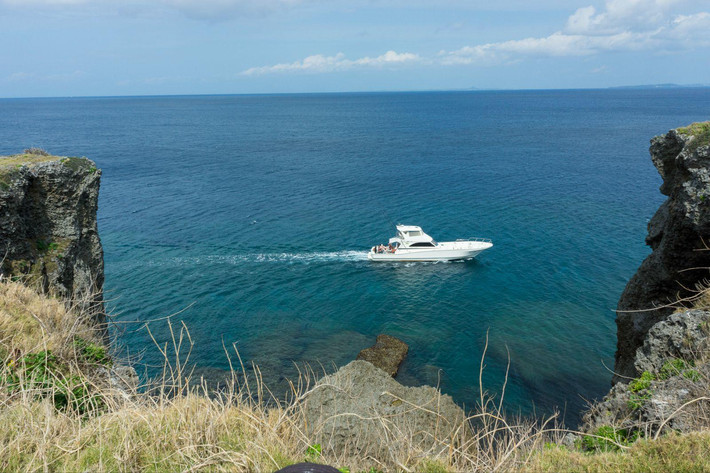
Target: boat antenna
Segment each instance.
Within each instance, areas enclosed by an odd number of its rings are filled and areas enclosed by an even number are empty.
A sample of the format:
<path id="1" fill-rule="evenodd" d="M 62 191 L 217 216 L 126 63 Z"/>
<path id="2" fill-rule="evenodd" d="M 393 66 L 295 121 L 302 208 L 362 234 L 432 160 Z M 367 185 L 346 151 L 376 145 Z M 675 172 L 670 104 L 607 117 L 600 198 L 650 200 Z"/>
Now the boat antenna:
<path id="1" fill-rule="evenodd" d="M 389 213 L 390 212 L 385 211 L 386 215 L 387 218 L 391 225 L 396 227 L 397 225 L 392 219 Z"/>

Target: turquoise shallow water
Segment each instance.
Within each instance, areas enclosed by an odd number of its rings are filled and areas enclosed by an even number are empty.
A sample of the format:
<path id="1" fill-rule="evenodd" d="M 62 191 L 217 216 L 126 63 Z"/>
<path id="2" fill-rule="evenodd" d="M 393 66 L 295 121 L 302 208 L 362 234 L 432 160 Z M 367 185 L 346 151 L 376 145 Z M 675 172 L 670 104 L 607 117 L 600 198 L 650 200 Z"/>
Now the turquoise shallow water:
<path id="1" fill-rule="evenodd" d="M 478 397 L 478 370 L 487 332 L 490 340 L 483 380 L 488 391 L 499 392 L 510 357 L 510 377 L 506 393 L 508 409 L 527 413 L 564 409 L 568 422 L 574 422 L 585 401 L 601 395 L 609 386 L 615 346 L 614 307 L 625 284 L 649 251 L 644 245 L 645 225 L 662 200 L 659 177 L 648 156 L 648 139 L 669 129 L 708 118 L 710 89 L 545 91 L 45 99 L 0 100 L 0 153 L 10 154 L 34 144 L 57 154 L 86 155 L 103 169 L 99 222 L 105 253 L 107 294 L 117 322 L 158 318 L 185 309 L 172 320 L 185 322 L 195 343 L 192 358 L 201 374 L 217 378 L 229 367 L 223 349 L 235 343 L 244 359 L 258 364 L 268 385 L 279 393 L 296 373 L 294 362 L 308 362 L 329 368 L 347 363 L 380 332 L 399 336 L 411 347 L 398 379 L 407 384 L 437 383 L 458 401 L 472 406 Z M 495 246 L 470 262 L 446 263 L 370 264 L 364 251 L 392 235 L 394 222 L 420 225 L 438 240 L 477 236 L 492 238 Z M 161 361 L 147 332 L 132 324 L 120 324 L 113 335 L 153 373 Z M 151 324 L 154 336 L 162 343 L 168 336 L 164 321 Z"/>

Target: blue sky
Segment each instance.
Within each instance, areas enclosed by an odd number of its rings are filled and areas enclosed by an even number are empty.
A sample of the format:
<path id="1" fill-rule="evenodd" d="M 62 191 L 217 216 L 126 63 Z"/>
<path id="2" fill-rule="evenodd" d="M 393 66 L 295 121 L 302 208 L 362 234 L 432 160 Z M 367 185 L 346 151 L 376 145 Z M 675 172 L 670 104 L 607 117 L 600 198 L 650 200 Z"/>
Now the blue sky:
<path id="1" fill-rule="evenodd" d="M 519 0 L 479 1 L 349 0 L 0 0 L 0 97 L 321 92 L 391 90 L 587 88 L 642 84 L 669 83 L 689 84 L 710 83 L 710 0 L 540 0 L 535 2 Z"/>

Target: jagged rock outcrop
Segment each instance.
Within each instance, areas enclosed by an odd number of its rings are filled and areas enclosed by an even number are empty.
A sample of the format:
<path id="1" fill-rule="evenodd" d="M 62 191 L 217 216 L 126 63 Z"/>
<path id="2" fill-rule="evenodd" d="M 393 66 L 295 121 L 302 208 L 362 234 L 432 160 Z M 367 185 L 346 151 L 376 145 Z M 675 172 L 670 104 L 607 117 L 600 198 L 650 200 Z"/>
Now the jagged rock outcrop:
<path id="1" fill-rule="evenodd" d="M 407 355 L 409 347 L 406 343 L 399 339 L 385 334 L 381 334 L 377 336 L 375 345 L 361 350 L 356 359 L 367 361 L 389 374 L 390 376 L 395 377 L 401 364 Z"/>
<path id="2" fill-rule="evenodd" d="M 597 404 L 585 415 L 582 430 L 593 432 L 599 427 L 608 426 L 655 434 L 659 429 L 686 432 L 707 428 L 710 424 L 706 414 L 708 402 L 702 399 L 708 396 L 708 383 L 710 379 L 710 368 L 708 351 L 710 327 L 710 312 L 703 310 L 689 310 L 672 314 L 669 318 L 654 325 L 648 332 L 643 345 L 638 348 L 634 361 L 635 367 L 642 375 L 629 383 L 617 383 L 603 400 Z"/>
<path id="3" fill-rule="evenodd" d="M 387 455 L 390 448 L 403 438 L 413 438 L 412 444 L 417 445 L 424 451 L 446 450 L 464 439 L 468 433 L 464 411 L 454 403 L 451 397 L 430 386 L 414 387 L 403 386 L 382 370 L 368 362 L 356 360 L 341 368 L 335 374 L 321 378 L 304 400 L 304 413 L 307 433 L 326 448 L 340 455 L 348 452 L 360 455 L 372 454 Z"/>
<path id="4" fill-rule="evenodd" d="M 710 121 L 672 130 L 665 135 L 653 138 L 650 149 L 651 157 L 663 180 L 660 191 L 669 197 L 661 206 L 649 223 L 646 242 L 653 250 L 627 285 L 618 304 L 617 320 L 617 345 L 614 383 L 637 376 L 638 372 L 634 365 L 635 352 L 643 344 L 645 336 L 653 325 L 667 318 L 675 308 L 668 305 L 681 298 L 691 296 L 698 283 L 709 275 L 710 251 L 705 251 L 710 243 Z"/>
<path id="5" fill-rule="evenodd" d="M 638 373 L 646 371 L 653 373 L 659 372 L 668 359 L 694 360 L 703 358 L 707 352 L 708 348 L 710 328 L 710 312 L 702 310 L 688 310 L 671 314 L 667 319 L 656 324 L 649 330 L 643 345 L 637 350 L 634 365 Z"/>
<path id="6" fill-rule="evenodd" d="M 103 290 L 104 276 L 103 252 L 97 229 L 97 211 L 101 172 L 89 159 L 48 156 L 40 153 L 0 157 L 0 257 L 2 261 L 0 272 L 3 276 L 25 278 L 46 291 L 66 299 L 84 299 L 99 322 L 103 322 Z"/>

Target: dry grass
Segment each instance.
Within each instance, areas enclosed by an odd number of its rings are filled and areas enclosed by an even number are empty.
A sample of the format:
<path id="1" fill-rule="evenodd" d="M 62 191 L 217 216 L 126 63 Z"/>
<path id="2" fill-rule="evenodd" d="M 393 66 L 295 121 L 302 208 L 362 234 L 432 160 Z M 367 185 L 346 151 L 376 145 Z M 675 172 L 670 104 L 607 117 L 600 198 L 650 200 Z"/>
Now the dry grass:
<path id="1" fill-rule="evenodd" d="M 70 358 L 74 353 L 66 353 L 67 348 L 73 352 L 72 343 L 73 337 L 78 336 L 98 343 L 100 337 L 95 328 L 91 326 L 89 319 L 80 315 L 71 305 L 67 306 L 65 302 L 54 298 L 40 295 L 22 283 L 6 281 L 0 282 L 0 353 L 8 354 L 13 352 L 26 353 L 48 350 L 58 353 L 66 358 Z"/>
<path id="2" fill-rule="evenodd" d="M 60 157 L 47 154 L 31 153 L 26 153 L 8 156 L 0 156 L 0 168 L 7 167 L 13 167 L 57 160 L 61 159 Z"/>
<path id="3" fill-rule="evenodd" d="M 699 147 L 710 144 L 710 122 L 696 122 L 686 127 L 678 128 L 677 131 L 682 134 L 690 136 L 693 136 L 693 140 L 690 144 L 691 150 L 695 150 Z"/>
<path id="4" fill-rule="evenodd" d="M 596 453 L 592 455 L 559 447 L 552 447 L 534 456 L 521 471 L 530 473 L 541 472 L 632 473 L 665 472 L 710 472 L 710 432 L 706 431 L 682 435 L 672 435 L 655 440 L 639 440 L 625 451 Z"/>
<path id="5" fill-rule="evenodd" d="M 692 288 L 684 288 L 688 295 L 669 304 L 668 307 L 674 308 L 676 313 L 685 311 L 691 309 L 709 311 L 710 309 L 710 280 L 706 279 L 702 279 Z"/>
<path id="6" fill-rule="evenodd" d="M 685 452 L 688 466 L 708 467 L 709 436 L 671 438 L 634 445 L 624 453 L 589 455 L 545 445 L 566 433 L 554 427 L 552 418 L 543 423 L 505 417 L 501 402 L 481 391 L 480 402 L 472 416 L 461 421 L 458 431 L 467 433 L 438 439 L 433 443 L 421 442 L 421 432 L 400 431 L 393 437 L 389 419 L 381 418 L 381 442 L 388 447 L 384 454 L 357 455 L 328 449 L 325 445 L 320 453 L 309 452 L 315 441 L 305 433 L 303 402 L 315 387 L 315 374 L 307 368 L 295 383 L 289 400 L 276 400 L 257 376 L 244 377 L 245 368 L 236 354 L 237 368 L 223 390 L 210 393 L 203 382 L 192 378 L 188 358 L 193 345 L 185 326 L 170 330 L 169 340 L 155 342 L 165 361 L 162 377 L 135 389 L 109 382 L 108 369 L 86 361 L 76 349 L 76 336 L 93 337 L 87 318 L 65 308 L 62 302 L 39 295 L 18 283 L 0 281 L 0 333 L 6 357 L 0 368 L 0 471 L 115 472 L 153 471 L 268 472 L 305 460 L 329 464 L 353 472 L 435 472 L 584 471 L 624 471 L 653 471 L 659 465 L 667 467 L 680 452 Z M 12 387 L 10 376 L 21 355 L 51 349 L 63 367 L 54 373 L 55 385 L 21 381 Z M 96 404 L 85 410 L 71 404 L 59 409 L 53 396 L 63 381 L 75 379 Z M 429 409 L 425 405 L 411 409 Z"/>

